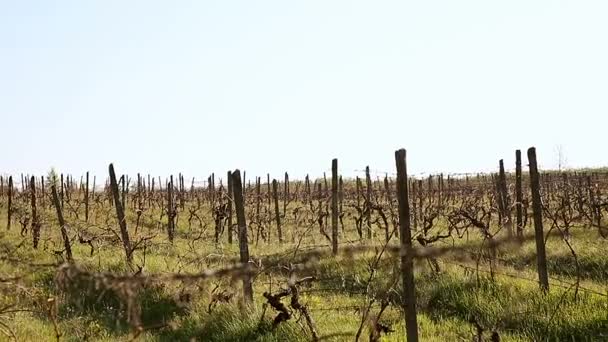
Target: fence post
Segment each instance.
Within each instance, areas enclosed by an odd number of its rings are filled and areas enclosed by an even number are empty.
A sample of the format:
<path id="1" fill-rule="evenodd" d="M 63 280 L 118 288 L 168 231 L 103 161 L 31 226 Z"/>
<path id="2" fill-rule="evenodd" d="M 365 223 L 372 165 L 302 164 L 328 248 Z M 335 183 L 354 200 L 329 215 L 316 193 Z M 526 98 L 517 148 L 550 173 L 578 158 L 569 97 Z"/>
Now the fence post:
<path id="1" fill-rule="evenodd" d="M 127 263 L 130 265 L 132 261 L 132 252 L 131 245 L 127 228 L 127 225 L 122 204 L 119 191 L 113 164 L 109 164 L 110 185 L 114 200 L 118 221 L 120 228 L 121 235 L 123 246 L 125 252 Z"/>
<path id="2" fill-rule="evenodd" d="M 414 279 L 413 258 L 411 242 L 410 217 L 408 186 L 406 159 L 406 149 L 401 149 L 395 152 L 395 156 L 397 172 L 397 192 L 399 207 L 400 239 L 401 241 L 401 267 L 403 287 L 406 333 L 408 342 L 418 342 L 416 307 L 416 296 Z"/>
<path id="3" fill-rule="evenodd" d="M 269 214 L 271 211 L 271 206 L 272 196 L 271 185 L 270 176 L 268 172 L 267 174 L 267 204 Z"/>
<path id="4" fill-rule="evenodd" d="M 12 206 L 13 186 L 13 180 L 12 176 L 9 176 L 8 183 L 8 195 L 7 216 L 7 230 L 10 230 L 11 226 L 12 212 Z"/>
<path id="5" fill-rule="evenodd" d="M 173 175 L 170 175 L 170 180 L 167 186 L 167 214 L 168 218 L 167 231 L 169 241 L 173 244 L 174 236 L 174 229 L 175 231 L 174 222 L 174 212 L 173 193 Z"/>
<path id="6" fill-rule="evenodd" d="M 36 198 L 35 177 L 31 176 L 30 186 L 31 194 L 31 200 L 32 220 L 31 225 L 33 241 L 33 249 L 37 249 L 40 236 L 40 228 L 41 224 L 40 224 L 38 215 L 37 210 Z"/>
<path id="7" fill-rule="evenodd" d="M 522 207 L 523 209 L 522 203 L 523 199 L 522 186 L 522 175 L 521 154 L 521 150 L 516 150 L 516 216 L 517 232 L 516 232 L 518 239 L 523 237 L 523 218 Z"/>
<path id="8" fill-rule="evenodd" d="M 84 194 L 85 216 L 85 222 L 88 223 L 89 217 L 89 173 L 87 170 L 86 175 L 86 184 Z"/>
<path id="9" fill-rule="evenodd" d="M 73 262 L 71 247 L 69 237 L 66 230 L 64 217 L 63 216 L 60 200 L 59 200 L 55 185 L 53 184 L 51 187 L 52 195 L 53 199 L 53 203 L 56 209 L 58 221 L 59 223 L 62 236 L 64 242 L 64 246 L 66 253 L 66 257 L 69 263 Z"/>
<path id="10" fill-rule="evenodd" d="M 45 195 L 46 195 L 45 191 L 45 187 L 44 176 L 41 176 L 41 194 L 40 198 L 41 202 L 41 207 L 44 208 L 45 206 Z"/>
<path id="11" fill-rule="evenodd" d="M 540 191 L 540 182 L 535 147 L 529 148 L 527 153 L 529 162 L 530 181 L 532 196 L 532 201 L 534 221 L 537 256 L 537 264 L 540 287 L 545 292 L 549 292 L 549 286 L 547 268 L 546 262 L 545 243 L 543 230 L 542 213 L 542 205 Z"/>
<path id="12" fill-rule="evenodd" d="M 249 264 L 249 256 L 246 219 L 244 206 L 242 182 L 241 183 L 240 171 L 237 169 L 232 172 L 233 188 L 233 196 L 235 203 L 235 208 L 237 216 L 238 233 L 240 254 L 240 262 L 243 264 Z M 243 291 L 244 299 L 246 304 L 253 304 L 253 289 L 250 275 L 247 273 L 243 275 Z"/>
<path id="13" fill-rule="evenodd" d="M 60 183 L 61 181 L 60 187 L 61 185 L 60 192 L 60 198 L 61 208 L 65 207 L 64 206 L 64 177 L 63 173 L 61 173 L 60 178 Z"/>
<path id="14" fill-rule="evenodd" d="M 282 238 L 282 234 L 280 216 L 278 197 L 278 184 L 276 179 L 273 179 L 272 184 L 273 192 L 272 194 L 274 202 L 275 210 L 275 218 L 277 226 L 277 228 L 279 243 L 283 242 Z"/>
<path id="15" fill-rule="evenodd" d="M 367 228 L 367 238 L 370 239 L 372 238 L 371 214 L 372 208 L 371 210 L 372 196 L 372 183 L 370 175 L 370 171 L 369 166 L 366 166 L 366 171 L 365 169 L 366 177 L 366 185 L 367 197 L 365 203 L 366 218 Z"/>
<path id="16" fill-rule="evenodd" d="M 233 207 L 233 187 L 232 172 L 228 170 L 227 175 L 227 190 L 228 194 L 227 195 L 228 199 L 227 204 L 228 217 L 227 218 L 228 241 L 231 245 L 232 243 L 232 229 Z"/>
<path id="17" fill-rule="evenodd" d="M 288 174 L 289 173 L 285 172 L 284 179 L 284 184 L 283 203 L 283 213 L 284 217 L 287 217 L 287 209 L 288 203 L 290 199 L 289 179 L 289 178 Z"/>
<path id="18" fill-rule="evenodd" d="M 331 208 L 332 214 L 331 218 L 332 222 L 332 251 L 333 255 L 337 255 L 338 251 L 338 221 L 339 217 L 338 206 L 338 181 L 338 159 L 332 159 L 332 197 Z"/>

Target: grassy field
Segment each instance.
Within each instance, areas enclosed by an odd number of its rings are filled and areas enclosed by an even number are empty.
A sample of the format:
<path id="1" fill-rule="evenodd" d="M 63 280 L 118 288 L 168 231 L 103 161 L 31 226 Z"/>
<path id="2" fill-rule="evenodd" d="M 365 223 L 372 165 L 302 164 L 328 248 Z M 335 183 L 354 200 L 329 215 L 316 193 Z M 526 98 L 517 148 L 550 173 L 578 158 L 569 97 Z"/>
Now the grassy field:
<path id="1" fill-rule="evenodd" d="M 22 235 L 17 221 L 6 231 L 6 206 L 0 214 L 0 289 L 0 339 L 24 341 L 52 341 L 58 339 L 65 341 L 192 341 L 310 341 L 313 333 L 302 314 L 290 307 L 291 295 L 282 299 L 292 317 L 274 326 L 273 321 L 278 314 L 263 293 L 275 294 L 288 287 L 289 267 L 306 265 L 292 275 L 297 279 L 314 277 L 298 286 L 300 303 L 306 306 L 318 339 L 326 341 L 354 341 L 359 331 L 359 340 L 369 340 L 374 327 L 381 329 L 379 339 L 383 341 L 405 341 L 398 258 L 386 250 L 383 254 L 384 234 L 377 230 L 371 240 L 360 241 L 351 220 L 345 220 L 340 246 L 370 246 L 364 252 L 331 257 L 328 241 L 318 233 L 318 227 L 297 228 L 287 220 L 283 227 L 287 242 L 279 245 L 274 234 L 270 242 L 250 243 L 251 259 L 260 271 L 254 280 L 254 305 L 247 307 L 242 304 L 241 278 L 228 276 L 205 279 L 149 281 L 130 287 L 108 289 L 100 280 L 62 272 L 56 265 L 63 262 L 61 239 L 53 208 L 47 204 L 41 212 L 43 224 L 39 249 L 33 249 L 29 232 Z M 596 230 L 578 227 L 569 239 L 577 255 L 577 264 L 562 238 L 553 236 L 546 242 L 551 290 L 545 294 L 539 290 L 535 265 L 535 249 L 533 241 L 498 248 L 494 264 L 478 260 L 475 250 L 443 255 L 434 263 L 423 258 L 415 263 L 419 334 L 422 341 L 608 341 L 608 256 L 605 239 L 599 238 Z M 199 229 L 189 227 L 185 209 L 178 220 L 176 239 L 172 244 L 167 241 L 159 210 L 150 209 L 142 215 L 138 234 L 132 231 L 137 219 L 134 209 L 128 211 L 128 222 L 133 238 L 147 236 L 145 248 L 136 251 L 133 268 L 127 266 L 121 244 L 106 228 L 116 226 L 112 207 L 97 205 L 89 224 L 68 215 L 74 258 L 81 271 L 131 275 L 138 271 L 142 276 L 198 273 L 204 270 L 226 268 L 238 260 L 238 243 L 228 244 L 224 235 L 221 243 L 213 243 L 212 216 L 204 216 Z M 463 245 L 465 239 L 451 238 L 437 241 L 434 246 Z M 77 241 L 79 236 L 95 236 L 94 247 Z M 473 229 L 467 237 L 470 243 L 481 242 L 481 235 Z M 140 322 L 141 331 L 133 329 L 133 320 Z"/>

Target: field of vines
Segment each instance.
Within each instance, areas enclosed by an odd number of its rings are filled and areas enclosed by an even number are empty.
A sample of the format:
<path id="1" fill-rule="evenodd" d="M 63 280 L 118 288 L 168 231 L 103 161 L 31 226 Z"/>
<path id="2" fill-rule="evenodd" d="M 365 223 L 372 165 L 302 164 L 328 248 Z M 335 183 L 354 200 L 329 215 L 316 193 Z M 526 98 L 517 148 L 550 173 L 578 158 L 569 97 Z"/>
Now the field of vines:
<path id="1" fill-rule="evenodd" d="M 0 341 L 535 341 L 608 341 L 608 169 L 539 171 L 534 147 L 525 154 L 515 150 L 516 165 L 504 165 L 497 155 L 496 174 L 407 176 L 406 150 L 395 151 L 395 168 L 384 174 L 371 173 L 369 166 L 355 178 L 341 177 L 338 160 L 327 161 L 331 171 L 319 178 L 290 179 L 289 175 L 249 175 L 246 171 L 234 170 L 186 180 L 181 173 L 161 177 L 147 174 L 121 175 L 119 165 L 109 165 L 107 175 L 32 174 L 3 175 L 0 179 Z"/>

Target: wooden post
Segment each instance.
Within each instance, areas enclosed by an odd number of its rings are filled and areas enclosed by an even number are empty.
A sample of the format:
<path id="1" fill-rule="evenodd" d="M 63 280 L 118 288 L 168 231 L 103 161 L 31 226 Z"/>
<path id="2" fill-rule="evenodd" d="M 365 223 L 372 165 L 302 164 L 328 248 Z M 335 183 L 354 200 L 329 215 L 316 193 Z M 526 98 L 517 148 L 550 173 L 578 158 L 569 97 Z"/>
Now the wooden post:
<path id="1" fill-rule="evenodd" d="M 365 204 L 366 215 L 367 231 L 367 238 L 370 239 L 372 238 L 371 216 L 372 190 L 372 183 L 370 175 L 370 171 L 369 166 L 366 166 L 366 171 L 365 169 L 366 177 L 366 184 L 367 196 Z"/>
<path id="2" fill-rule="evenodd" d="M 227 222 L 227 227 L 228 241 L 231 245 L 232 243 L 232 228 L 233 204 L 232 206 L 233 200 L 233 187 L 232 172 L 228 170 L 227 175 L 227 190 L 228 194 L 227 209 L 228 213 Z"/>
<path id="3" fill-rule="evenodd" d="M 41 195 L 40 200 L 41 198 L 41 205 L 43 209 L 45 205 L 45 196 L 46 194 L 45 189 L 45 185 L 44 176 L 41 176 Z"/>
<path id="4" fill-rule="evenodd" d="M 521 150 L 516 150 L 516 211 L 516 222 L 517 226 L 516 231 L 517 237 L 522 238 L 523 236 L 523 213 L 522 211 L 523 207 L 522 203 L 523 199 L 522 186 L 522 175 L 521 154 Z"/>
<path id="5" fill-rule="evenodd" d="M 338 206 L 338 187 L 339 183 L 338 176 L 338 160 L 333 158 L 332 163 L 332 195 L 331 208 L 332 214 L 331 218 L 332 224 L 332 251 L 333 255 L 337 255 L 338 251 L 338 221 L 339 217 Z"/>
<path id="6" fill-rule="evenodd" d="M 289 191 L 289 177 L 287 172 L 285 172 L 284 179 L 284 183 L 283 202 L 283 213 L 284 217 L 287 217 L 287 207 L 289 200 L 290 196 Z"/>
<path id="7" fill-rule="evenodd" d="M 247 232 L 247 227 L 244 204 L 240 171 L 237 169 L 232 172 L 233 190 L 233 196 L 235 203 L 235 208 L 237 216 L 238 233 L 240 254 L 240 262 L 243 264 L 249 264 L 249 256 Z M 243 294 L 245 303 L 251 305 L 253 304 L 253 290 L 250 274 L 243 274 Z"/>
<path id="8" fill-rule="evenodd" d="M 261 195 L 261 177 L 256 177 L 256 222 L 259 226 L 260 224 L 260 213 Z"/>
<path id="9" fill-rule="evenodd" d="M 279 243 L 283 242 L 282 238 L 282 234 L 280 216 L 278 197 L 278 184 L 276 179 L 273 179 L 272 183 L 273 191 L 273 195 L 275 210 L 275 221 L 276 219 L 277 228 Z"/>
<path id="10" fill-rule="evenodd" d="M 73 258 L 71 248 L 69 237 L 66 230 L 66 226 L 62 211 L 61 204 L 57 192 L 55 185 L 53 184 L 51 187 L 53 202 L 56 209 L 57 215 L 58 220 L 64 244 L 64 248 L 66 253 L 66 257 L 69 263 L 73 262 Z"/>
<path id="11" fill-rule="evenodd" d="M 534 221 L 537 256 L 537 264 L 540 287 L 545 292 L 549 292 L 549 285 L 546 261 L 545 244 L 542 217 L 542 205 L 540 191 L 540 182 L 535 147 L 529 148 L 527 153 L 529 162 L 530 181 L 532 196 L 532 201 Z"/>
<path id="12" fill-rule="evenodd" d="M 8 195 L 7 216 L 7 230 L 10 230 L 11 226 L 12 212 L 12 206 L 13 186 L 13 180 L 12 176 L 9 176 L 8 183 Z"/>
<path id="13" fill-rule="evenodd" d="M 305 198 L 306 198 L 305 202 L 310 202 L 311 200 L 311 188 L 310 181 L 308 173 L 305 178 Z"/>
<path id="14" fill-rule="evenodd" d="M 271 185 L 270 176 L 268 172 L 267 174 L 267 194 L 268 212 L 272 211 L 271 210 L 271 204 L 272 198 Z"/>
<path id="15" fill-rule="evenodd" d="M 132 250 L 124 212 L 121 201 L 118 186 L 114 169 L 113 164 L 109 164 L 110 185 L 115 205 L 118 221 L 120 228 L 122 242 L 126 257 L 127 264 L 131 265 L 132 261 Z"/>
<path id="16" fill-rule="evenodd" d="M 175 207 L 173 201 L 173 175 L 171 174 L 169 183 L 167 186 L 167 214 L 168 218 L 167 231 L 169 241 L 173 244 L 175 228 L 174 221 L 174 217 Z"/>
<path id="17" fill-rule="evenodd" d="M 64 177 L 63 173 L 61 173 L 60 178 L 60 183 L 61 181 L 60 187 L 61 185 L 60 192 L 61 208 L 65 207 L 64 206 Z"/>
<path id="18" fill-rule="evenodd" d="M 85 214 L 85 222 L 89 223 L 88 222 L 89 218 L 89 173 L 87 170 L 86 175 L 86 182 L 84 194 Z"/>
<path id="19" fill-rule="evenodd" d="M 31 176 L 30 186 L 31 194 L 31 203 L 32 217 L 31 226 L 33 242 L 33 249 L 37 249 L 40 236 L 40 229 L 41 225 L 39 219 L 37 211 L 36 194 L 35 181 L 35 177 Z"/>
<path id="20" fill-rule="evenodd" d="M 416 307 L 416 296 L 414 278 L 414 269 L 411 241 L 410 216 L 406 159 L 406 149 L 399 149 L 395 154 L 397 173 L 397 192 L 399 207 L 400 239 L 401 241 L 401 268 L 402 276 L 404 301 L 403 306 L 405 313 L 405 319 L 407 342 L 418 342 Z"/>
<path id="21" fill-rule="evenodd" d="M 211 175 L 211 203 L 215 203 L 216 194 L 215 193 L 215 176 L 213 172 Z"/>

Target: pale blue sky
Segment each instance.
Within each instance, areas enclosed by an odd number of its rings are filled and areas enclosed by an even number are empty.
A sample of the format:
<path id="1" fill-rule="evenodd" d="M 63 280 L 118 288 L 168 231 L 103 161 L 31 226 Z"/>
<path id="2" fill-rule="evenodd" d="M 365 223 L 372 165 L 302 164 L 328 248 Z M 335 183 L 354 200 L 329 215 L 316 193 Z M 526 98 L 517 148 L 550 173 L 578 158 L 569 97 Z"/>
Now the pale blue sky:
<path id="1" fill-rule="evenodd" d="M 285 171 L 299 177 L 329 170 L 333 156 L 339 158 L 341 171 L 349 176 L 369 164 L 373 170 L 394 170 L 393 150 L 406 147 L 410 173 L 431 172 L 493 171 L 502 157 L 511 166 L 515 149 L 537 145 L 541 165 L 547 168 L 558 164 L 554 147 L 562 144 L 569 167 L 606 165 L 608 110 L 608 0 L 430 1 L 27 1 L 0 0 L 0 173 L 34 172 L 42 175 L 52 166 L 77 175 L 87 170 L 106 176 L 108 162 L 114 162 L 119 173 L 152 172 L 155 176 L 181 172 L 201 178 L 213 171 L 219 174 L 236 167 L 247 170 L 249 176 L 271 173 L 278 177 Z"/>

